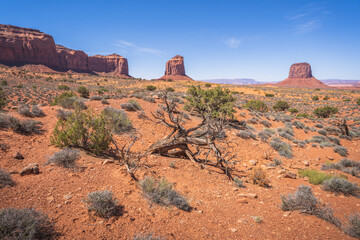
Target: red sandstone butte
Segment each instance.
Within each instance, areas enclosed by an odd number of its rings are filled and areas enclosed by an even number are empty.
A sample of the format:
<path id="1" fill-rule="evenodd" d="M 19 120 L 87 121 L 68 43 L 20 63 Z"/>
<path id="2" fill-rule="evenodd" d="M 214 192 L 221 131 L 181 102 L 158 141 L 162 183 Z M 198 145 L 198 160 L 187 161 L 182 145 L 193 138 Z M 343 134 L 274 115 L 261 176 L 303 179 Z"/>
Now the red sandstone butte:
<path id="1" fill-rule="evenodd" d="M 317 79 L 313 77 L 311 67 L 309 63 L 294 63 L 290 68 L 289 74 L 288 78 L 276 84 L 278 86 L 288 87 L 309 88 L 331 88 L 325 84 Z"/>
<path id="2" fill-rule="evenodd" d="M 71 70 L 77 72 L 111 73 L 113 75 L 125 77 L 130 77 L 128 71 L 128 64 L 127 59 L 116 54 L 105 56 L 97 55 L 90 57 L 83 51 L 70 49 L 60 45 L 55 45 L 53 37 L 38 30 L 7 25 L 0 24 L 0 63 L 10 65 L 41 64 L 56 70 L 65 71 Z"/>
<path id="3" fill-rule="evenodd" d="M 185 74 L 184 58 L 182 56 L 178 55 L 177 55 L 165 63 L 166 65 L 165 75 L 159 79 L 164 80 L 171 79 L 174 80 L 193 80 Z"/>

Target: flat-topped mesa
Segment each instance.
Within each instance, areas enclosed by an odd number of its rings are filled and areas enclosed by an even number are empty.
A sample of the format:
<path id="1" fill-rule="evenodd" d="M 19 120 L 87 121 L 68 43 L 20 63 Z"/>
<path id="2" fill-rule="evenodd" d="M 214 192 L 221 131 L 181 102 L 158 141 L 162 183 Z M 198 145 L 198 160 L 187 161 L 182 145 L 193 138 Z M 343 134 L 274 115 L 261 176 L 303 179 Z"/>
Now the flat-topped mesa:
<path id="1" fill-rule="evenodd" d="M 51 35 L 43 33 L 38 30 L 7 25 L 0 24 L 0 63 L 8 65 L 42 64 L 55 70 L 64 71 L 72 70 L 78 72 L 85 72 L 110 73 L 117 76 L 130 77 L 128 71 L 128 64 L 127 59 L 116 54 L 105 56 L 98 55 L 90 57 L 83 51 L 70 49 L 60 45 L 56 45 Z"/>
<path id="2" fill-rule="evenodd" d="M 53 38 L 49 35 L 33 29 L 19 27 L 10 25 L 6 25 L 0 24 L 0 63 L 12 65 L 33 64 L 42 64 L 50 67 L 57 68 L 59 67 L 59 62 L 55 45 Z"/>
<path id="3" fill-rule="evenodd" d="M 182 80 L 193 80 L 185 74 L 184 58 L 182 56 L 178 55 L 177 55 L 165 63 L 167 64 L 166 65 L 165 75 L 159 79 L 163 79 Z"/>
<path id="4" fill-rule="evenodd" d="M 288 78 L 309 78 L 313 77 L 311 67 L 309 63 L 303 62 L 305 63 L 296 63 L 291 65 Z"/>
<path id="5" fill-rule="evenodd" d="M 91 56 L 88 58 L 89 66 L 89 70 L 95 72 L 104 72 L 108 73 L 112 72 L 116 75 L 122 75 L 129 76 L 128 66 L 128 62 L 127 59 L 121 56 L 114 53 L 114 54 L 109 55 L 105 56 L 99 55 Z"/>
<path id="6" fill-rule="evenodd" d="M 286 87 L 308 88 L 332 88 L 325 84 L 314 77 L 313 78 L 311 67 L 309 63 L 296 63 L 292 65 L 291 65 L 288 78 L 276 84 L 276 85 Z"/>
<path id="7" fill-rule="evenodd" d="M 56 45 L 56 48 L 60 65 L 60 69 L 77 71 L 80 72 L 87 72 L 89 71 L 88 64 L 88 57 L 86 53 L 82 51 L 78 50 L 75 50 L 67 48 L 61 45 Z"/>

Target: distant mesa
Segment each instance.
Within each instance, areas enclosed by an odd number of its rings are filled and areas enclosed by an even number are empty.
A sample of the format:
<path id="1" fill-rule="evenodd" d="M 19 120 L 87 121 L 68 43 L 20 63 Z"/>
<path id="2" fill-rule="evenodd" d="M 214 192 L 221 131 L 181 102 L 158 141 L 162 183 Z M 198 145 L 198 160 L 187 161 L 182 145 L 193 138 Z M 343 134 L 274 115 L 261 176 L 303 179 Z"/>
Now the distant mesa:
<path id="1" fill-rule="evenodd" d="M 128 71 L 128 64 L 127 59 L 116 54 L 105 56 L 98 55 L 89 57 L 84 51 L 70 49 L 60 45 L 55 45 L 53 37 L 38 30 L 28 28 L 24 28 L 10 25 L 6 25 L 0 24 L 0 63 L 7 65 L 14 65 L 19 66 L 29 64 L 39 64 L 44 65 L 58 71 L 69 71 L 95 73 L 110 73 L 114 75 L 125 77 L 130 77 Z"/>
<path id="2" fill-rule="evenodd" d="M 317 79 L 313 77 L 311 67 L 309 63 L 294 63 L 290 68 L 289 74 L 288 78 L 274 85 L 288 87 L 309 88 L 331 88 L 325 84 Z"/>
<path id="3" fill-rule="evenodd" d="M 165 75 L 159 79 L 164 80 L 171 79 L 174 80 L 193 80 L 192 78 L 188 77 L 185 73 L 184 59 L 182 56 L 178 55 L 177 55 L 165 63 L 166 65 Z"/>

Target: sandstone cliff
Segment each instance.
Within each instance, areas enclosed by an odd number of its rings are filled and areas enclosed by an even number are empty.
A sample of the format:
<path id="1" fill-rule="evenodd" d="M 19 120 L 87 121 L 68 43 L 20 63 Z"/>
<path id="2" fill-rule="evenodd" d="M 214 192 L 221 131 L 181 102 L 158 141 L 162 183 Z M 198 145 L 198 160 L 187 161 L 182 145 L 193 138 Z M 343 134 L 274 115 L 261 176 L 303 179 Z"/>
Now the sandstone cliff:
<path id="1" fill-rule="evenodd" d="M 182 80 L 193 80 L 185 74 L 184 58 L 182 56 L 178 55 L 177 55 L 165 63 L 167 64 L 166 65 L 165 75 L 159 79 L 163 79 Z"/>
<path id="2" fill-rule="evenodd" d="M 62 71 L 66 71 L 70 70 L 78 72 L 99 72 L 110 73 L 114 75 L 129 76 L 127 59 L 116 54 L 105 56 L 98 55 L 90 57 L 83 51 L 70 49 L 60 45 L 55 45 L 53 38 L 49 35 L 36 30 L 32 29 L 0 24 L 0 63 L 10 65 L 41 64 L 56 70 Z"/>
<path id="3" fill-rule="evenodd" d="M 294 63 L 290 68 L 289 74 L 288 78 L 276 84 L 278 86 L 290 87 L 309 88 L 331 88 L 325 84 L 317 79 L 313 77 L 311 67 L 309 63 Z"/>

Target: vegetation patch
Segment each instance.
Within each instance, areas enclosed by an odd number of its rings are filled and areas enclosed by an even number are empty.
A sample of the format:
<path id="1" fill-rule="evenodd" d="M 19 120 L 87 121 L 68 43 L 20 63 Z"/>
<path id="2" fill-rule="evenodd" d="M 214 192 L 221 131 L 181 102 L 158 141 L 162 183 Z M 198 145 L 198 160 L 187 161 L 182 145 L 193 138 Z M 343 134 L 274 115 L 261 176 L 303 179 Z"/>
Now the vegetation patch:
<path id="1" fill-rule="evenodd" d="M 95 215 L 100 216 L 98 217 L 108 218 L 112 216 L 116 216 L 120 214 L 120 210 L 118 206 L 117 207 L 118 201 L 113 197 L 113 193 L 110 191 L 107 190 L 103 191 L 95 191 L 88 194 L 87 197 L 83 202 L 87 203 L 89 213 L 90 212 L 95 212 Z"/>

